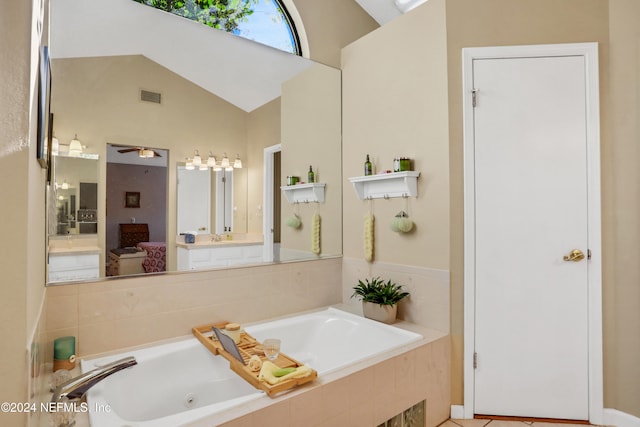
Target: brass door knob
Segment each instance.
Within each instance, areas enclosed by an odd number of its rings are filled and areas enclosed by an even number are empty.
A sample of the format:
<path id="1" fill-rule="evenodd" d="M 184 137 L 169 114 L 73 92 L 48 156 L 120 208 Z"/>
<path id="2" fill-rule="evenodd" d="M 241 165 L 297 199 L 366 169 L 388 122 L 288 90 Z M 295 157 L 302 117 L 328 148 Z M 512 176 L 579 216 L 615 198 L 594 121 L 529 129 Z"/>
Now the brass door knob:
<path id="1" fill-rule="evenodd" d="M 571 261 L 576 262 L 580 261 L 585 258 L 584 254 L 581 250 L 577 249 L 573 249 L 569 255 L 565 255 L 563 258 L 564 261 Z"/>

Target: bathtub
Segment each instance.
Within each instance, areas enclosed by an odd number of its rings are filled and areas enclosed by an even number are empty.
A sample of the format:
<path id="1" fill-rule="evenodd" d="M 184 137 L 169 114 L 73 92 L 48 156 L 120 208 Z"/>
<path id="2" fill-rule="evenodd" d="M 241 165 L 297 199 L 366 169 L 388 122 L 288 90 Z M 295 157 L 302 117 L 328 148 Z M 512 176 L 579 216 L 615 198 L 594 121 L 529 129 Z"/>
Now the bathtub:
<path id="1" fill-rule="evenodd" d="M 87 394 L 91 427 L 176 427 L 200 420 L 257 399 L 272 399 L 251 386 L 229 369 L 227 360 L 219 356 L 213 356 L 195 337 L 96 359 L 82 360 L 81 367 L 83 372 L 129 355 L 135 356 L 139 364 L 111 376 L 94 386 Z M 374 321 L 333 308 L 249 325 L 244 329 L 260 341 L 269 338 L 281 338 L 281 351 L 317 370 L 320 377 L 372 357 L 421 339 L 421 335 Z"/>

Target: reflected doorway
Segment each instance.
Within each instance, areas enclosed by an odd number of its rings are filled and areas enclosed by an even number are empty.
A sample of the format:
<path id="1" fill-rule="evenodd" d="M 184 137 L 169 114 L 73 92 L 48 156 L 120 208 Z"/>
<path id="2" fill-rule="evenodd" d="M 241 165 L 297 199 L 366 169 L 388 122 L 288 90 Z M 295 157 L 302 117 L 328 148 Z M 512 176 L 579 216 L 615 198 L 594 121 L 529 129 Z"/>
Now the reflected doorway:
<path id="1" fill-rule="evenodd" d="M 264 170 L 263 207 L 264 211 L 263 220 L 263 237 L 264 241 L 263 254 L 263 262 L 269 262 L 280 261 L 280 235 L 281 197 L 280 184 L 281 180 L 280 161 L 281 145 L 277 144 L 264 149 Z M 276 228 L 277 230 L 277 242 L 276 239 Z"/>
<path id="2" fill-rule="evenodd" d="M 106 198 L 105 247 L 107 252 L 106 261 L 106 276 L 117 276 L 161 272 L 166 270 L 167 189 L 167 178 L 168 151 L 146 147 L 124 146 L 107 143 Z"/>

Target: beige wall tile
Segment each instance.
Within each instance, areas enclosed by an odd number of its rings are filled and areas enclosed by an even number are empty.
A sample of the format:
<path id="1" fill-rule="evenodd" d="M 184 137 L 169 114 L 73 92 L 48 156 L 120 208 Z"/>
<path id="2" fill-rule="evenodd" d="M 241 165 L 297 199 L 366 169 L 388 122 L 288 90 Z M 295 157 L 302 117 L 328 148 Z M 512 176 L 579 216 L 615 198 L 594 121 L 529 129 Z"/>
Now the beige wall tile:
<path id="1" fill-rule="evenodd" d="M 291 424 L 290 413 L 290 400 L 283 400 L 283 401 L 275 403 L 265 408 L 253 413 L 251 417 L 253 426 L 268 427 L 298 427 Z"/>
<path id="2" fill-rule="evenodd" d="M 66 295 L 52 296 L 47 298 L 46 323 L 46 327 L 49 329 L 59 329 L 64 328 L 77 327 L 78 323 L 79 304 L 77 295 L 65 294 Z"/>
<path id="3" fill-rule="evenodd" d="M 328 416 L 328 408 L 323 404 L 322 387 L 316 387 L 301 394 L 292 399 L 290 405 L 291 426 L 299 426 L 312 425 L 315 423 L 323 422 Z"/>
<path id="4" fill-rule="evenodd" d="M 353 292 L 352 288 L 362 279 L 379 276 L 384 279 L 389 279 L 401 285 L 410 293 L 410 297 L 402 301 L 398 307 L 398 318 L 430 328 L 445 332 L 449 332 L 449 291 L 449 275 L 448 271 L 405 265 L 375 262 L 370 264 L 363 260 L 352 258 L 343 258 L 342 279 L 343 287 L 342 291 L 343 303 L 360 310 L 361 304 L 357 299 L 351 297 Z"/>

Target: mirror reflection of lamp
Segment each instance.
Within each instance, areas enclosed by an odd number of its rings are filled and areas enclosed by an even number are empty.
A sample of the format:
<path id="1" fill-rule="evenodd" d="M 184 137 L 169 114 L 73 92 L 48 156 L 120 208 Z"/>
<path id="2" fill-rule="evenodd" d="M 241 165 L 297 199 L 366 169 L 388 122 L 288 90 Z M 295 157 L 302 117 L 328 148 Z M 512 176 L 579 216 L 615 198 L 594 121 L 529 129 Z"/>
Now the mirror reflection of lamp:
<path id="1" fill-rule="evenodd" d="M 194 170 L 195 168 L 195 167 L 192 160 L 190 158 L 186 158 L 186 162 L 185 167 L 186 170 Z"/>
<path id="2" fill-rule="evenodd" d="M 65 190 L 69 189 L 69 185 L 65 179 L 61 185 L 61 189 Z"/>
<path id="3" fill-rule="evenodd" d="M 216 166 L 216 159 L 212 152 L 210 151 L 209 150 L 209 155 L 207 159 L 207 166 L 211 168 L 215 168 Z"/>
<path id="4" fill-rule="evenodd" d="M 59 145 L 60 147 L 59 141 L 56 137 L 54 132 L 52 139 L 52 155 L 56 156 L 59 155 Z"/>
<path id="5" fill-rule="evenodd" d="M 69 156 L 75 157 L 79 157 L 82 152 L 83 152 L 83 148 L 81 142 L 77 139 L 77 133 L 74 137 L 74 139 L 70 141 L 69 148 Z"/>
<path id="6" fill-rule="evenodd" d="M 142 148 L 144 149 L 139 150 L 139 157 L 144 158 L 151 158 L 155 157 L 155 154 L 153 150 Z"/>
<path id="7" fill-rule="evenodd" d="M 224 153 L 221 162 L 220 167 L 226 170 L 228 170 L 230 167 L 230 163 L 226 153 Z"/>
<path id="8" fill-rule="evenodd" d="M 199 154 L 198 150 L 195 150 L 195 152 L 192 162 L 194 166 L 199 167 L 202 165 L 202 159 L 200 155 Z"/>
<path id="9" fill-rule="evenodd" d="M 242 162 L 239 156 L 239 154 L 237 154 L 236 157 L 235 162 L 234 160 L 233 168 L 242 168 Z"/>

